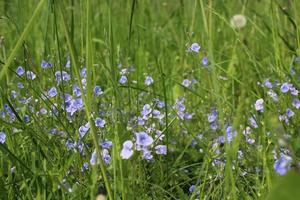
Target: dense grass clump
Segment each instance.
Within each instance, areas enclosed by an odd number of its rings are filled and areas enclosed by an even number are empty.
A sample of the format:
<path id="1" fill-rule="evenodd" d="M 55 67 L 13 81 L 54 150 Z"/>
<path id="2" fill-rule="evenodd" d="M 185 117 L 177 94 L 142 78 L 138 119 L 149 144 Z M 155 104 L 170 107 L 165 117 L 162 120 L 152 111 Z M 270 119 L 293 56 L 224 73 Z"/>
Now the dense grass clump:
<path id="1" fill-rule="evenodd" d="M 121 0 L 117 1 L 73 0 L 1 0 L 0 6 L 0 199 L 94 199 L 100 194 L 109 199 L 298 199 L 300 155 L 300 138 L 299 134 L 300 110 L 299 90 L 300 86 L 300 3 L 296 0 L 240 0 L 236 1 L 190 0 Z"/>

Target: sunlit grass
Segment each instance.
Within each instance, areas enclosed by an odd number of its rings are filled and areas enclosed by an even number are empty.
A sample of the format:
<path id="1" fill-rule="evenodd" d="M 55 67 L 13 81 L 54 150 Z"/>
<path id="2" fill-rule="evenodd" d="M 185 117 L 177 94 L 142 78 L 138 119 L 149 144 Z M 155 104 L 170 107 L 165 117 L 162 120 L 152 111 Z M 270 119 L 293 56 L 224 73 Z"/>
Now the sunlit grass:
<path id="1" fill-rule="evenodd" d="M 271 190 L 271 199 L 281 198 L 292 199 L 295 195 L 293 187 L 287 187 L 288 178 L 294 183 L 292 175 L 280 177 L 291 170 L 296 177 L 299 165 L 299 114 L 300 103 L 298 95 L 300 71 L 300 28 L 299 4 L 296 0 L 282 1 L 211 1 L 197 0 L 175 1 L 127 0 L 123 1 L 27 0 L 1 0 L 0 5 L 0 151 L 0 199 L 96 199 L 98 194 L 110 199 L 266 199 Z"/>

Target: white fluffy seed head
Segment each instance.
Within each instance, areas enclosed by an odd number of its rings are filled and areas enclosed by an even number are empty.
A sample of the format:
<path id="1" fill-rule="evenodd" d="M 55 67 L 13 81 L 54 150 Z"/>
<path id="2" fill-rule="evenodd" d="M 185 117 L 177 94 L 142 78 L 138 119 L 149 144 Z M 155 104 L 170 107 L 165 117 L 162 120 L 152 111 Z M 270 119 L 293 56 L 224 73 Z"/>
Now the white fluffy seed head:
<path id="1" fill-rule="evenodd" d="M 247 21 L 245 16 L 240 14 L 236 14 L 238 15 L 234 15 L 231 19 L 230 22 L 232 27 L 235 28 L 242 28 L 246 25 Z"/>

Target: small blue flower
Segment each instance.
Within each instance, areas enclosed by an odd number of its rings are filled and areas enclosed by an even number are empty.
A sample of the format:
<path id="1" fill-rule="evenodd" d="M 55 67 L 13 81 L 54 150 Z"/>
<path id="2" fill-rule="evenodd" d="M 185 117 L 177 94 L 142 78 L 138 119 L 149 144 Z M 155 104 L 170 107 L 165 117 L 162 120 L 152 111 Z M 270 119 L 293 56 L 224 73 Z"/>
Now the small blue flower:
<path id="1" fill-rule="evenodd" d="M 95 121 L 95 125 L 96 127 L 100 127 L 103 128 L 105 126 L 106 122 L 106 121 L 100 118 L 96 118 Z"/>
<path id="2" fill-rule="evenodd" d="M 77 97 L 81 96 L 81 92 L 79 87 L 77 85 L 73 85 L 73 94 L 77 96 Z"/>
<path id="3" fill-rule="evenodd" d="M 292 117 L 296 114 L 289 108 L 288 109 L 287 107 L 286 112 L 287 117 L 291 118 Z"/>
<path id="4" fill-rule="evenodd" d="M 71 66 L 71 61 L 69 60 L 68 59 L 65 65 L 66 68 L 70 68 Z"/>
<path id="5" fill-rule="evenodd" d="M 145 149 L 143 149 L 143 154 L 142 159 L 151 160 L 153 159 L 153 156 L 149 150 Z"/>
<path id="6" fill-rule="evenodd" d="M 80 153 L 83 153 L 84 143 L 83 142 L 79 140 L 77 144 L 77 147 Z"/>
<path id="7" fill-rule="evenodd" d="M 196 188 L 196 186 L 195 185 L 191 185 L 189 188 L 189 193 L 193 193 Z"/>
<path id="8" fill-rule="evenodd" d="M 275 161 L 274 165 L 274 169 L 276 172 L 277 173 L 282 176 L 283 175 L 287 173 L 290 169 L 292 161 L 292 158 L 291 157 L 286 155 L 282 155 L 280 158 Z"/>
<path id="9" fill-rule="evenodd" d="M 49 89 L 48 92 L 48 96 L 51 97 L 55 97 L 57 94 L 57 89 L 54 87 L 53 87 Z"/>
<path id="10" fill-rule="evenodd" d="M 267 88 L 272 89 L 273 86 L 269 79 L 268 79 L 266 80 L 265 80 L 264 84 Z"/>
<path id="11" fill-rule="evenodd" d="M 273 102 L 278 102 L 279 99 L 277 93 L 276 93 L 271 89 L 266 93 L 275 101 Z"/>
<path id="12" fill-rule="evenodd" d="M 62 72 L 60 71 L 56 71 L 55 73 L 55 77 L 58 84 L 59 83 L 63 80 L 64 81 L 69 81 L 70 80 L 70 76 L 67 72 L 63 71 Z"/>
<path id="13" fill-rule="evenodd" d="M 36 77 L 35 73 L 31 71 L 27 71 L 27 78 L 30 80 L 34 80 Z"/>
<path id="14" fill-rule="evenodd" d="M 287 83 L 283 83 L 281 87 L 281 91 L 282 93 L 286 93 L 290 90 L 291 84 Z"/>
<path id="15" fill-rule="evenodd" d="M 151 76 L 147 76 L 144 83 L 145 83 L 146 87 L 147 86 L 151 85 L 154 81 L 152 77 Z"/>
<path id="16" fill-rule="evenodd" d="M 191 81 L 187 79 L 184 79 L 182 83 L 183 86 L 185 87 L 189 87 L 191 85 Z"/>
<path id="17" fill-rule="evenodd" d="M 255 116 L 253 116 L 249 118 L 249 122 L 252 128 L 258 128 L 257 121 Z"/>
<path id="18" fill-rule="evenodd" d="M 133 145 L 132 141 L 128 140 L 123 143 L 123 147 L 121 151 L 120 155 L 122 159 L 129 159 L 133 154 L 133 149 L 132 151 Z"/>
<path id="19" fill-rule="evenodd" d="M 105 140 L 100 143 L 100 144 L 103 149 L 107 149 L 111 148 L 113 144 L 112 141 L 106 140 Z"/>
<path id="20" fill-rule="evenodd" d="M 19 82 L 18 81 L 17 86 L 19 89 L 23 89 L 24 87 L 23 83 Z"/>
<path id="21" fill-rule="evenodd" d="M 87 82 L 85 78 L 84 77 L 81 81 L 83 88 L 85 88 L 87 84 Z"/>
<path id="22" fill-rule="evenodd" d="M 215 122 L 210 123 L 210 128 L 213 130 L 217 130 L 218 129 L 218 125 L 217 121 L 213 121 Z"/>
<path id="23" fill-rule="evenodd" d="M 80 126 L 79 131 L 80 136 L 82 139 L 90 128 L 90 124 L 88 123 L 87 122 L 84 126 Z"/>
<path id="24" fill-rule="evenodd" d="M 204 66 L 207 66 L 209 63 L 209 61 L 207 57 L 203 57 L 201 62 L 202 62 L 203 67 Z"/>
<path id="25" fill-rule="evenodd" d="M 89 165 L 87 162 L 85 162 L 82 167 L 81 170 L 81 172 L 83 172 L 87 170 Z"/>
<path id="26" fill-rule="evenodd" d="M 294 96 L 298 96 L 299 92 L 295 87 L 291 87 L 290 90 L 291 94 Z"/>
<path id="27" fill-rule="evenodd" d="M 90 163 L 92 165 L 96 165 L 97 163 L 97 157 L 96 150 L 94 150 L 91 156 Z"/>
<path id="28" fill-rule="evenodd" d="M 103 149 L 102 152 L 102 158 L 105 164 L 108 165 L 110 164 L 111 158 L 111 157 L 107 149 Z"/>
<path id="29" fill-rule="evenodd" d="M 259 99 L 255 102 L 255 106 L 254 104 L 256 110 L 260 112 L 263 112 L 264 106 L 264 100 L 263 99 Z"/>
<path id="30" fill-rule="evenodd" d="M 137 122 L 139 126 L 143 126 L 145 124 L 145 120 L 141 117 L 138 117 Z"/>
<path id="31" fill-rule="evenodd" d="M 122 75 L 119 81 L 119 83 L 123 85 L 124 84 L 127 82 L 127 77 L 124 75 Z"/>
<path id="32" fill-rule="evenodd" d="M 228 143 L 232 142 L 233 138 L 237 135 L 237 133 L 233 128 L 232 126 L 228 126 L 226 129 L 226 135 L 227 139 L 226 137 Z"/>
<path id="33" fill-rule="evenodd" d="M 43 69 L 52 68 L 53 66 L 51 63 L 44 60 L 43 61 L 42 59 L 41 66 Z"/>
<path id="34" fill-rule="evenodd" d="M 24 119 L 23 117 L 25 124 L 26 122 L 26 124 L 30 122 L 30 117 L 28 115 L 24 115 Z"/>
<path id="35" fill-rule="evenodd" d="M 74 149 L 76 146 L 76 141 L 71 141 L 73 140 L 69 139 L 66 141 L 66 146 L 68 150 Z"/>
<path id="36" fill-rule="evenodd" d="M 41 108 L 39 112 L 40 114 L 45 115 L 48 113 L 48 112 L 46 108 Z"/>
<path id="37" fill-rule="evenodd" d="M 152 112 L 151 106 L 149 104 L 145 104 L 143 107 L 142 112 L 141 110 L 141 115 L 144 117 L 148 115 Z"/>
<path id="38" fill-rule="evenodd" d="M 156 154 L 161 155 L 166 155 L 167 153 L 167 146 L 165 145 L 158 145 L 155 147 L 156 153 Z"/>
<path id="39" fill-rule="evenodd" d="M 17 96 L 17 92 L 13 90 L 11 92 L 11 96 L 14 100 Z"/>
<path id="40" fill-rule="evenodd" d="M 102 94 L 103 94 L 102 88 L 99 86 L 95 86 L 94 90 L 94 94 L 98 96 Z"/>
<path id="41" fill-rule="evenodd" d="M 80 73 L 80 74 L 82 78 L 86 78 L 87 74 L 87 69 L 85 68 L 83 68 Z"/>
<path id="42" fill-rule="evenodd" d="M 292 103 L 293 106 L 297 109 L 299 109 L 300 107 L 300 100 L 298 99 L 294 99 Z"/>
<path id="43" fill-rule="evenodd" d="M 17 70 L 16 68 L 16 73 L 20 76 L 22 76 L 25 72 L 25 71 L 22 66 L 18 66 Z"/>
<path id="44" fill-rule="evenodd" d="M 218 137 L 218 142 L 222 144 L 226 143 L 225 142 L 225 137 L 223 135 Z"/>
<path id="45" fill-rule="evenodd" d="M 153 142 L 153 138 L 150 136 L 145 132 L 139 132 L 137 133 L 136 134 L 136 144 L 140 146 L 146 146 L 144 147 L 150 146 Z"/>
<path id="46" fill-rule="evenodd" d="M 208 122 L 211 123 L 215 122 L 217 120 L 218 116 L 218 111 L 215 109 L 211 109 L 211 112 L 208 116 Z"/>
<path id="47" fill-rule="evenodd" d="M 197 52 L 195 53 L 199 53 L 200 48 L 201 48 L 199 44 L 197 43 L 193 43 L 192 45 L 191 43 L 190 50 L 190 51 Z"/>
<path id="48" fill-rule="evenodd" d="M 4 132 L 0 132 L 0 143 L 3 144 L 5 143 L 6 138 L 6 134 Z"/>

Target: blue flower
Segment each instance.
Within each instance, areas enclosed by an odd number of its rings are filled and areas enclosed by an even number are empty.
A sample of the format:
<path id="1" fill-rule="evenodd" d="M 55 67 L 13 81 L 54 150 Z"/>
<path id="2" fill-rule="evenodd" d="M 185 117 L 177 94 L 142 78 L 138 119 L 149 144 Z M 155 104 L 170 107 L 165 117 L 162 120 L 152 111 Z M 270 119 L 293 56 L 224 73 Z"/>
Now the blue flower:
<path id="1" fill-rule="evenodd" d="M 263 112 L 264 106 L 264 100 L 263 99 L 259 99 L 255 102 L 255 106 L 254 104 L 256 110 L 260 112 Z"/>
<path id="2" fill-rule="evenodd" d="M 293 99 L 292 105 L 297 109 L 299 109 L 300 107 L 300 100 L 298 99 Z"/>
<path id="3" fill-rule="evenodd" d="M 25 72 L 25 71 L 22 66 L 18 66 L 16 70 L 16 73 L 20 76 L 22 76 Z"/>
<path id="4" fill-rule="evenodd" d="M 79 140 L 77 144 L 77 147 L 80 153 L 82 153 L 83 152 L 84 144 L 83 142 Z"/>
<path id="5" fill-rule="evenodd" d="M 217 120 L 218 116 L 218 111 L 215 109 L 211 109 L 211 113 L 209 114 L 208 115 L 208 122 L 211 123 L 215 122 Z"/>
<path id="6" fill-rule="evenodd" d="M 225 137 L 223 135 L 218 137 L 218 142 L 222 144 L 225 143 Z"/>
<path id="7" fill-rule="evenodd" d="M 267 92 L 267 94 L 275 101 L 273 102 L 278 102 L 279 99 L 277 94 L 272 90 L 272 89 Z"/>
<path id="8" fill-rule="evenodd" d="M 39 112 L 40 114 L 45 115 L 48 113 L 48 112 L 46 108 L 41 108 Z"/>
<path id="9" fill-rule="evenodd" d="M 23 83 L 19 82 L 18 81 L 17 86 L 19 89 L 23 89 L 24 87 Z"/>
<path id="10" fill-rule="evenodd" d="M 144 117 L 148 115 L 152 112 L 151 106 L 149 104 L 145 104 L 143 107 L 142 112 L 141 110 L 141 115 Z"/>
<path id="11" fill-rule="evenodd" d="M 237 133 L 233 128 L 232 126 L 228 126 L 226 129 L 226 138 L 228 143 L 232 142 L 233 138 L 237 135 Z"/>
<path id="12" fill-rule="evenodd" d="M 30 80 L 34 80 L 36 77 L 35 73 L 31 71 L 27 71 L 27 78 Z"/>
<path id="13" fill-rule="evenodd" d="M 0 132 L 0 143 L 3 144 L 5 143 L 6 138 L 6 134 L 4 132 Z"/>
<path id="14" fill-rule="evenodd" d="M 136 133 L 136 143 L 137 145 L 146 147 L 151 145 L 153 142 L 153 138 L 150 136 L 145 132 L 140 132 Z"/>
<path id="15" fill-rule="evenodd" d="M 257 121 L 256 123 L 256 118 L 257 117 L 253 116 L 249 118 L 249 122 L 253 129 L 254 128 L 258 128 Z"/>
<path id="16" fill-rule="evenodd" d="M 69 139 L 66 141 L 66 146 L 68 150 L 74 149 L 76 146 L 76 141 L 71 141 L 73 140 Z"/>
<path id="17" fill-rule="evenodd" d="M 68 59 L 65 65 L 66 68 L 70 68 L 71 66 L 71 61 L 69 60 Z"/>
<path id="18" fill-rule="evenodd" d="M 218 125 L 217 121 L 210 123 L 210 128 L 213 130 L 217 130 L 218 129 Z"/>
<path id="19" fill-rule="evenodd" d="M 70 76 L 67 72 L 63 71 L 62 72 L 60 71 L 56 71 L 55 74 L 56 81 L 59 83 L 63 80 L 64 81 L 69 81 L 70 80 Z"/>
<path id="20" fill-rule="evenodd" d="M 202 61 L 202 65 L 207 66 L 209 63 L 209 61 L 207 57 L 203 57 L 201 63 Z"/>
<path id="21" fill-rule="evenodd" d="M 286 93 L 290 90 L 291 84 L 287 83 L 283 83 L 281 86 L 281 91 L 282 93 Z"/>
<path id="22" fill-rule="evenodd" d="M 98 96 L 102 94 L 103 94 L 102 88 L 99 86 L 95 86 L 94 90 L 94 94 Z"/>
<path id="23" fill-rule="evenodd" d="M 80 73 L 80 74 L 82 78 L 86 78 L 87 74 L 87 69 L 85 68 L 83 68 Z"/>
<path id="24" fill-rule="evenodd" d="M 92 165 L 96 165 L 97 163 L 97 157 L 96 150 L 94 150 L 91 156 L 90 160 L 90 164 Z"/>
<path id="25" fill-rule="evenodd" d="M 103 149 L 102 152 L 102 158 L 105 164 L 108 165 L 110 164 L 111 158 L 111 157 L 107 149 Z"/>
<path id="26" fill-rule="evenodd" d="M 297 96 L 298 96 L 299 92 L 295 87 L 290 87 L 290 91 L 292 95 Z"/>
<path id="27" fill-rule="evenodd" d="M 185 87 L 189 87 L 191 85 L 191 81 L 187 79 L 184 79 L 182 83 L 183 86 Z"/>
<path id="28" fill-rule="evenodd" d="M 151 76 L 147 76 L 144 83 L 145 83 L 146 87 L 147 86 L 151 85 L 154 81 L 152 77 Z"/>
<path id="29" fill-rule="evenodd" d="M 289 108 L 288 109 L 287 107 L 286 112 L 287 117 L 291 118 L 292 117 L 296 114 Z"/>
<path id="30" fill-rule="evenodd" d="M 274 164 L 274 169 L 279 175 L 283 175 L 287 173 L 290 169 L 292 161 L 292 158 L 291 157 L 286 155 L 283 155 L 279 158 L 281 159 L 277 159 Z"/>
<path id="31" fill-rule="evenodd" d="M 139 126 L 143 126 L 145 124 L 145 120 L 141 117 L 138 117 L 137 122 Z"/>
<path id="32" fill-rule="evenodd" d="M 87 162 L 85 162 L 82 167 L 81 170 L 81 172 L 83 172 L 87 170 L 89 165 Z"/>
<path id="33" fill-rule="evenodd" d="M 195 185 L 191 185 L 189 188 L 189 193 L 193 193 L 193 192 L 196 188 L 196 186 Z"/>
<path id="34" fill-rule="evenodd" d="M 142 159 L 151 160 L 153 159 L 153 156 L 149 150 L 145 149 L 143 149 L 143 154 Z"/>
<path id="35" fill-rule="evenodd" d="M 30 117 L 28 115 L 24 115 L 24 118 L 23 119 L 26 124 L 30 122 Z"/>
<path id="36" fill-rule="evenodd" d="M 119 83 L 123 85 L 124 84 L 127 82 L 127 77 L 124 75 L 122 75 L 119 81 Z"/>
<path id="37" fill-rule="evenodd" d="M 17 92 L 13 90 L 11 92 L 11 96 L 14 100 L 17 96 Z"/>
<path id="38" fill-rule="evenodd" d="M 53 66 L 51 63 L 44 60 L 43 61 L 42 59 L 41 66 L 43 69 L 52 68 Z"/>
<path id="39" fill-rule="evenodd" d="M 77 109 L 77 110 L 82 108 L 83 106 L 83 100 L 80 98 L 78 98 L 74 100 L 73 103 L 73 107 Z"/>
<path id="40" fill-rule="evenodd" d="M 88 123 L 87 122 L 84 126 L 80 126 L 79 131 L 80 136 L 82 139 L 90 128 L 90 124 Z"/>
<path id="41" fill-rule="evenodd" d="M 155 147 L 156 153 L 157 154 L 162 155 L 166 155 L 167 153 L 167 146 L 165 145 L 158 145 Z"/>
<path id="42" fill-rule="evenodd" d="M 107 149 L 111 148 L 113 144 L 112 141 L 106 140 L 105 140 L 100 143 L 100 144 L 103 149 Z"/>
<path id="43" fill-rule="evenodd" d="M 272 89 L 273 85 L 272 84 L 269 80 L 268 78 L 267 80 L 265 80 L 264 84 L 267 88 Z"/>
<path id="44" fill-rule="evenodd" d="M 74 93 L 77 97 L 81 96 L 81 92 L 79 87 L 77 85 L 73 85 L 73 95 Z"/>
<path id="45" fill-rule="evenodd" d="M 132 151 L 133 145 L 132 141 L 128 140 L 123 143 L 123 147 L 121 151 L 120 155 L 122 159 L 129 159 L 133 154 L 133 149 Z"/>
<path id="46" fill-rule="evenodd" d="M 200 48 L 201 48 L 199 44 L 197 43 L 193 43 L 192 45 L 191 43 L 190 50 L 190 51 L 197 52 L 195 53 L 199 53 Z"/>
<path id="47" fill-rule="evenodd" d="M 57 89 L 54 87 L 53 87 L 49 89 L 48 92 L 48 96 L 51 97 L 55 97 L 57 94 Z"/>
<path id="48" fill-rule="evenodd" d="M 106 121 L 100 118 L 96 118 L 95 121 L 95 126 L 103 128 L 105 126 L 106 122 Z"/>

